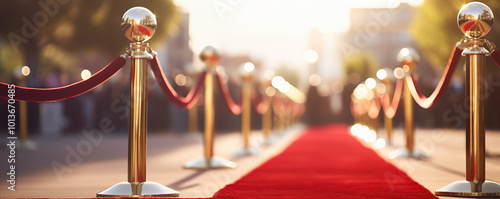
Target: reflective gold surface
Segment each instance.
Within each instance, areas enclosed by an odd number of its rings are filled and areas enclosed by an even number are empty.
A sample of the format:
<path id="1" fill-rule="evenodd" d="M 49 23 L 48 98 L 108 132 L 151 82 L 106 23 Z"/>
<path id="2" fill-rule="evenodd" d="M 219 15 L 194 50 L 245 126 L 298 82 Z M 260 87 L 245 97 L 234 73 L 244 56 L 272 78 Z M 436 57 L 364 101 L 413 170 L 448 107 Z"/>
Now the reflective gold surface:
<path id="1" fill-rule="evenodd" d="M 129 117 L 128 154 L 128 182 L 124 182 L 116 184 L 101 192 L 97 193 L 97 197 L 178 197 L 180 193 L 158 183 L 152 182 L 146 182 L 147 120 L 147 79 L 149 58 L 150 60 L 157 54 L 149 48 L 149 44 L 141 42 L 149 40 L 155 32 L 156 26 L 156 20 L 154 15 L 148 9 L 141 7 L 135 7 L 130 9 L 123 15 L 122 24 L 122 29 L 126 36 L 133 42 L 122 57 L 131 59 L 130 78 L 130 94 Z"/>
<path id="2" fill-rule="evenodd" d="M 251 82 L 247 80 L 245 82 L 245 79 L 242 88 L 242 97 L 241 128 L 244 148 L 248 148 L 250 147 L 250 143 L 251 121 L 251 104 L 252 86 Z"/>
<path id="3" fill-rule="evenodd" d="M 219 59 L 219 55 L 215 48 L 211 46 L 208 46 L 204 48 L 200 54 L 200 59 L 204 62 L 206 66 L 210 68 L 215 69 L 217 66 Z"/>
<path id="4" fill-rule="evenodd" d="M 266 140 L 269 139 L 272 129 L 272 112 L 271 104 L 267 105 L 269 106 L 266 111 L 262 116 L 262 129 L 264 137 Z M 268 98 L 270 97 L 266 95 L 264 97 Z"/>
<path id="5" fill-rule="evenodd" d="M 207 161 L 211 159 L 213 155 L 214 129 L 215 110 L 214 105 L 214 72 L 213 70 L 206 73 L 205 82 L 205 91 L 204 95 L 205 99 L 204 108 L 205 106 L 204 127 L 204 156 Z"/>
<path id="6" fill-rule="evenodd" d="M 141 7 L 134 7 L 125 12 L 122 18 L 121 27 L 123 32 L 128 39 L 134 42 L 146 42 L 154 35 L 157 25 L 156 17 L 152 12 L 145 8 Z"/>
<path id="7" fill-rule="evenodd" d="M 466 55 L 466 75 L 465 98 L 468 105 L 469 114 L 466 126 L 466 181 L 456 181 L 436 191 L 435 194 L 439 196 L 482 197 L 500 196 L 500 184 L 492 181 L 486 181 L 485 172 L 485 140 L 484 117 L 484 102 L 485 90 L 484 73 L 485 57 L 490 54 L 489 49 L 494 45 L 483 39 L 478 39 L 487 34 L 490 30 L 493 23 L 493 14 L 489 8 L 485 4 L 477 2 L 473 2 L 463 6 L 459 13 L 457 21 L 460 29 L 466 36 L 459 43 L 465 48 L 461 55 Z"/>
<path id="8" fill-rule="evenodd" d="M 468 97 L 469 109 L 469 120 L 466 124 L 466 181 L 474 182 L 476 189 L 473 189 L 474 192 L 481 192 L 481 185 L 485 180 L 485 141 L 484 118 L 484 102 L 483 98 L 485 89 L 483 80 L 484 74 L 485 55 L 472 54 L 465 57 L 467 66 L 466 73 L 466 100 Z"/>
<path id="9" fill-rule="evenodd" d="M 389 69 L 384 69 L 386 74 L 388 75 L 388 76 L 380 81 L 386 86 L 386 90 L 385 95 L 389 96 L 389 100 L 392 101 L 393 95 L 393 87 L 392 85 L 394 76 L 392 75 L 390 75 L 394 72 Z M 392 146 L 393 125 L 393 121 L 392 118 L 387 117 L 385 113 L 384 115 L 384 127 L 386 131 L 387 135 L 387 143 Z"/>
<path id="10" fill-rule="evenodd" d="M 129 182 L 146 182 L 146 164 L 147 122 L 147 73 L 148 59 L 133 59 L 131 69 L 130 95 L 129 128 L 129 163 L 128 170 L 129 174 L 128 179 Z"/>
<path id="11" fill-rule="evenodd" d="M 487 34 L 491 29 L 492 24 L 493 26 L 493 21 L 494 17 L 493 13 L 489 7 L 483 3 L 477 2 L 471 2 L 462 7 L 458 14 L 457 21 L 458 25 L 460 29 L 466 36 L 475 38 L 479 38 Z"/>
<path id="12" fill-rule="evenodd" d="M 188 130 L 190 133 L 194 133 L 198 132 L 198 107 L 199 106 L 195 105 L 189 109 L 188 114 L 188 119 L 189 117 L 188 124 Z"/>
<path id="13" fill-rule="evenodd" d="M 420 61 L 420 57 L 416 50 L 412 48 L 402 48 L 398 54 L 397 56 L 397 60 L 401 63 L 401 66 L 404 70 L 406 66 L 407 67 L 410 67 L 404 71 L 408 73 L 410 69 L 414 69 L 412 68 Z"/>
<path id="14" fill-rule="evenodd" d="M 206 78 L 205 76 L 204 105 L 205 112 L 204 119 L 204 150 L 203 157 L 199 158 L 196 158 L 185 163 L 183 167 L 187 169 L 207 169 L 230 168 L 234 168 L 236 164 L 232 162 L 221 157 L 214 156 L 214 148 L 215 118 L 214 89 L 216 70 L 218 65 L 218 61 L 219 57 L 215 49 L 211 46 L 206 46 L 200 54 L 200 58 L 205 64 L 207 68 Z"/>
<path id="15" fill-rule="evenodd" d="M 414 104 L 413 99 L 411 95 L 410 90 L 405 80 L 403 89 L 404 91 L 404 121 L 406 140 L 406 147 L 409 152 L 410 157 L 413 156 L 414 148 L 415 148 L 414 133 Z"/>
<path id="16" fill-rule="evenodd" d="M 19 101 L 19 106 L 20 124 L 20 139 L 21 143 L 26 142 L 27 140 L 27 106 L 26 101 Z"/>

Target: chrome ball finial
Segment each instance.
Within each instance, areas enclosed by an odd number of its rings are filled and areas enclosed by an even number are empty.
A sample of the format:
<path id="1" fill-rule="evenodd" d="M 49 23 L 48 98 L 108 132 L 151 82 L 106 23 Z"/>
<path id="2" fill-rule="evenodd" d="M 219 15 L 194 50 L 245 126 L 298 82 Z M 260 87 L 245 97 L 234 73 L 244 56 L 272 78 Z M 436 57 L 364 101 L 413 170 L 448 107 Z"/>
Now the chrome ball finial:
<path id="1" fill-rule="evenodd" d="M 398 54 L 397 56 L 397 60 L 403 65 L 407 65 L 409 66 L 417 64 L 419 62 L 420 58 L 417 52 L 412 48 L 402 48 Z"/>
<path id="2" fill-rule="evenodd" d="M 200 55 L 200 59 L 209 67 L 213 68 L 217 67 L 219 59 L 219 55 L 216 49 L 212 46 L 207 46 L 201 51 Z"/>
<path id="3" fill-rule="evenodd" d="M 153 36 L 155 32 L 157 27 L 157 23 L 155 15 L 147 9 L 143 7 L 133 7 L 125 12 L 122 18 L 122 22 L 121 24 L 122 30 L 126 37 L 133 42 L 145 42 L 149 40 Z"/>
<path id="4" fill-rule="evenodd" d="M 493 24 L 494 17 L 493 13 L 489 7 L 483 3 L 477 2 L 472 2 L 463 6 L 459 12 L 457 19 L 457 22 L 460 29 L 466 36 L 473 38 L 479 38 L 486 35 L 490 31 Z"/>

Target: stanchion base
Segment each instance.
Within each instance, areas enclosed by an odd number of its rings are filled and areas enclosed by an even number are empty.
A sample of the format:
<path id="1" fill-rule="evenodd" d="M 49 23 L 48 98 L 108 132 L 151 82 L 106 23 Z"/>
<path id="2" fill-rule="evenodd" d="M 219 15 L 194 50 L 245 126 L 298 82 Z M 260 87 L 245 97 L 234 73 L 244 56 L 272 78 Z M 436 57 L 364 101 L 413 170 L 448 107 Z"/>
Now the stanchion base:
<path id="1" fill-rule="evenodd" d="M 411 158 L 420 159 L 425 159 L 429 157 L 428 155 L 423 152 L 419 150 L 414 150 L 411 154 L 407 148 L 400 148 L 390 153 L 389 156 L 390 159 Z"/>
<path id="2" fill-rule="evenodd" d="M 179 197 L 179 192 L 178 192 L 158 183 L 154 182 L 137 182 L 133 183 L 129 182 L 122 182 L 114 185 L 108 188 L 107 189 L 96 194 L 97 197 Z"/>
<path id="3" fill-rule="evenodd" d="M 215 169 L 234 168 L 237 164 L 233 162 L 221 157 L 219 157 L 215 156 L 207 160 L 207 159 L 203 157 L 197 158 L 194 159 L 189 161 L 184 164 L 183 168 L 188 169 Z"/>
<path id="4" fill-rule="evenodd" d="M 496 182 L 490 181 L 485 181 L 482 185 L 482 192 L 472 192 L 471 183 L 472 182 L 466 181 L 456 181 L 442 188 L 435 191 L 435 195 L 437 196 L 441 196 L 464 197 L 500 197 L 500 184 Z"/>
<path id="5" fill-rule="evenodd" d="M 17 142 L 16 147 L 17 149 L 29 151 L 36 151 L 37 149 L 37 144 L 35 142 L 28 140 L 23 141 Z"/>
<path id="6" fill-rule="evenodd" d="M 265 139 L 262 140 L 264 141 L 261 141 L 261 145 L 266 146 L 271 146 L 275 144 L 276 143 L 275 139 L 271 138 L 273 137 L 269 137 Z"/>
<path id="7" fill-rule="evenodd" d="M 233 156 L 239 157 L 248 156 L 254 156 L 259 155 L 259 150 L 253 147 L 243 147 L 237 150 L 233 153 Z"/>

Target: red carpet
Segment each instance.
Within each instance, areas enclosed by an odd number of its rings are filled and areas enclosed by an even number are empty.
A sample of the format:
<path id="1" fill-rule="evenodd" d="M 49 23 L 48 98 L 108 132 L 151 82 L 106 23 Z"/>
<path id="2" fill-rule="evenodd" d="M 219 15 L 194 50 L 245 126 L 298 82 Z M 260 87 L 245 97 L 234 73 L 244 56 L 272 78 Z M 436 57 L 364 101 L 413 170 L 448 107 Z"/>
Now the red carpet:
<path id="1" fill-rule="evenodd" d="M 374 151 L 364 146 L 348 134 L 348 129 L 346 125 L 330 125 L 326 126 L 311 127 L 296 141 L 280 154 L 273 158 L 232 184 L 228 185 L 214 194 L 213 198 L 371 198 L 436 198 L 432 193 L 411 179 L 404 173 L 378 156 Z"/>

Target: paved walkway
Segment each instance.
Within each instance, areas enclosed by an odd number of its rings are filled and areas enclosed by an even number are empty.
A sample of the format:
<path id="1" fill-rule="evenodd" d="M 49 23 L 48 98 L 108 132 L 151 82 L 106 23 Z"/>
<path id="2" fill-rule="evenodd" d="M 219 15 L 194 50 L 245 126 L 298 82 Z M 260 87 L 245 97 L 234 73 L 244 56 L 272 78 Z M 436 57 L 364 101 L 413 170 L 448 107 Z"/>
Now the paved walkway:
<path id="1" fill-rule="evenodd" d="M 416 129 L 416 148 L 430 156 L 426 160 L 406 159 L 400 159 L 388 160 L 407 173 L 407 174 L 432 192 L 445 186 L 452 182 L 456 181 L 465 180 L 465 129 Z M 500 182 L 500 131 L 486 131 L 486 150 L 487 154 L 486 161 L 486 179 L 493 181 Z M 405 145 L 403 129 L 395 129 L 395 137 L 393 146 L 388 146 L 380 150 L 376 150 L 382 157 L 387 158 L 390 153 Z M 383 128 L 380 132 L 380 136 L 385 137 Z M 446 199 L 451 197 L 442 197 Z"/>
<path id="2" fill-rule="evenodd" d="M 35 137 L 30 139 L 38 143 L 38 151 L 18 150 L 16 162 L 16 192 L 7 189 L 7 175 L 1 175 L 0 186 L 0 198 L 11 197 L 21 198 L 34 197 L 95 197 L 95 194 L 119 182 L 127 181 L 127 135 L 105 135 L 101 143 L 94 145 L 89 145 L 90 139 L 82 135 L 75 137 L 59 137 L 49 138 Z M 215 141 L 215 154 L 236 162 L 238 166 L 234 169 L 204 170 L 191 170 L 183 169 L 182 165 L 189 160 L 202 155 L 202 147 L 201 132 L 197 135 L 183 135 L 171 133 L 153 133 L 148 136 L 147 180 L 160 183 L 180 192 L 182 197 L 210 197 L 225 185 L 234 181 L 283 149 L 301 132 L 302 126 L 297 126 L 286 131 L 275 133 L 272 138 L 277 142 L 272 146 L 262 147 L 260 156 L 240 157 L 235 157 L 231 154 L 241 147 L 241 138 L 239 133 L 223 133 L 216 136 Z M 8 151 L 3 148 L 0 151 L 0 157 L 4 157 L 0 166 L 0 171 L 8 171 L 7 156 Z M 258 132 L 253 132 L 254 137 L 260 137 Z M 85 146 L 91 146 L 88 150 Z M 53 168 L 57 168 L 57 173 Z"/>
<path id="3" fill-rule="evenodd" d="M 28 151 L 18 150 L 16 162 L 16 192 L 8 191 L 6 181 L 8 175 L 0 175 L 4 180 L 0 180 L 0 197 L 94 197 L 96 193 L 116 183 L 127 180 L 127 135 L 106 135 L 101 143 L 94 145 L 89 149 L 85 148 L 88 138 L 84 136 L 72 137 L 46 138 L 36 137 L 32 138 L 38 145 L 38 151 Z M 261 148 L 261 156 L 238 158 L 230 155 L 241 146 L 240 133 L 228 133 L 217 135 L 215 153 L 236 162 L 239 166 L 235 169 L 209 170 L 190 170 L 182 169 L 183 163 L 202 154 L 201 136 L 188 136 L 169 133 L 151 133 L 148 138 L 147 180 L 163 184 L 180 192 L 182 197 L 208 197 L 225 185 L 236 180 L 240 177 L 280 151 L 296 138 L 300 128 L 292 131 L 276 134 L 280 141 L 274 146 Z M 431 156 L 429 159 L 423 160 L 406 159 L 388 160 L 407 173 L 414 179 L 432 192 L 454 181 L 465 179 L 465 130 L 437 129 L 416 129 L 417 147 Z M 499 131 L 487 131 L 486 143 L 487 147 L 486 176 L 489 180 L 500 181 L 500 137 Z M 389 146 L 376 150 L 385 159 L 389 153 L 404 145 L 403 129 L 395 129 L 394 138 L 394 146 Z M 0 149 L 0 157 L 4 157 L 0 166 L 0 171 L 7 171 L 7 150 Z M 60 179 L 56 173 L 52 165 L 59 166 Z M 72 157 L 73 150 L 78 154 L 79 158 Z M 379 136 L 385 137 L 382 129 Z M 258 135 L 258 131 L 253 134 Z"/>

